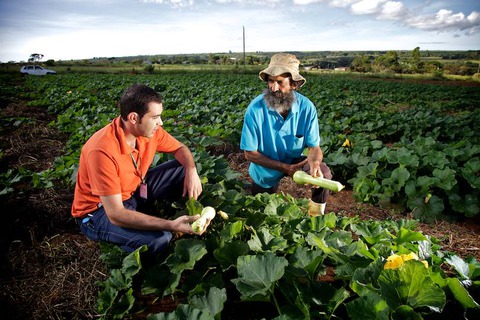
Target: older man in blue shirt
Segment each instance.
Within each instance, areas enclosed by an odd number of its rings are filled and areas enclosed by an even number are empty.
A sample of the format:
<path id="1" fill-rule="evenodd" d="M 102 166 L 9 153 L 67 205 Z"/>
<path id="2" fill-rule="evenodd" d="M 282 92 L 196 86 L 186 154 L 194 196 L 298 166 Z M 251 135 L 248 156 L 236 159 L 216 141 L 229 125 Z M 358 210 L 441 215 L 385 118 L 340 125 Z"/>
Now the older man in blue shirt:
<path id="1" fill-rule="evenodd" d="M 244 151 L 246 159 L 250 162 L 249 173 L 252 179 L 252 194 L 265 192 L 270 193 L 276 192 L 281 179 L 286 176 L 292 176 L 296 171 L 301 170 L 305 171 L 316 177 L 333 178 L 330 170 L 323 160 L 323 153 L 319 145 L 320 141 L 317 112 L 313 103 L 306 97 L 296 91 L 307 81 L 299 73 L 299 60 L 292 54 L 280 53 L 272 56 L 269 67 L 259 73 L 259 77 L 268 84 L 268 88 L 251 102 L 246 111 L 243 126 L 240 147 Z M 329 190 L 320 188 L 312 188 L 312 196 L 309 213 L 315 215 L 324 213 Z M 308 148 L 308 157 L 303 154 L 304 148 Z"/>

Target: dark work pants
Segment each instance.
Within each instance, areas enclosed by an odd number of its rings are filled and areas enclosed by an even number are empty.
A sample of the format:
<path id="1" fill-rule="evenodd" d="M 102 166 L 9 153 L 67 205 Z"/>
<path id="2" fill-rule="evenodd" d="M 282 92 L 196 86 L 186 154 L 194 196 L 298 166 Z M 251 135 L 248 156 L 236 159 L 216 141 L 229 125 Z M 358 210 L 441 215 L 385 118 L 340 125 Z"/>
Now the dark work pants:
<path id="1" fill-rule="evenodd" d="M 172 238 L 172 233 L 168 231 L 159 231 L 141 230 L 125 228 L 113 225 L 108 218 L 102 206 L 93 212 L 85 219 L 79 218 L 80 230 L 90 239 L 96 241 L 104 241 L 116 244 L 127 252 L 131 252 L 137 249 L 143 245 L 147 245 L 149 253 L 160 253 L 165 249 Z M 147 173 L 146 177 L 146 181 L 148 188 L 148 201 L 140 199 L 138 189 L 131 198 L 124 201 L 123 203 L 126 209 L 137 210 L 140 205 L 148 205 L 156 200 L 165 199 L 171 200 L 180 198 L 182 193 L 185 174 L 184 169 L 178 161 L 172 160 L 150 169 Z"/>

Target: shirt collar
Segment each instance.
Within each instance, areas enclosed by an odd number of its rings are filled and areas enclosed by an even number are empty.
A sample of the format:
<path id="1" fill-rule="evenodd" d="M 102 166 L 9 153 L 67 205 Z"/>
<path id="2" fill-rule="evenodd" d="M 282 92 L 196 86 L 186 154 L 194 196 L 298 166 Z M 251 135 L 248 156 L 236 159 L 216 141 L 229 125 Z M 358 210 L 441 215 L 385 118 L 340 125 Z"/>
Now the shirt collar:
<path id="1" fill-rule="evenodd" d="M 115 132 L 116 137 L 119 142 L 120 150 L 122 154 L 129 154 L 133 152 L 134 150 L 126 141 L 125 133 L 123 128 L 121 124 L 122 122 L 121 117 L 119 116 L 113 121 Z"/>

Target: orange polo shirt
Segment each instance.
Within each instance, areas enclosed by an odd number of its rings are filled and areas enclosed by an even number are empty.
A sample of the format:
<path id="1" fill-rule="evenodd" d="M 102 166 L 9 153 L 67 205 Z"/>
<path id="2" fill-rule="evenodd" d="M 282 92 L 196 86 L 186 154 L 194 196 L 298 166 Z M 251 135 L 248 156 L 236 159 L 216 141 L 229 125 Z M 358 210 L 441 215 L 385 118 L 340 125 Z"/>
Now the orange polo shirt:
<path id="1" fill-rule="evenodd" d="M 122 201 L 130 198 L 141 182 L 140 171 L 143 178 L 144 178 L 152 162 L 156 152 L 172 153 L 183 145 L 161 127 L 157 130 L 152 138 L 138 137 L 136 141 L 137 150 L 129 146 L 126 142 L 124 130 L 121 126 L 121 120 L 119 116 L 109 124 L 95 133 L 83 146 L 80 157 L 74 196 L 71 213 L 73 217 L 82 217 L 98 208 L 100 202 L 100 196 L 106 196 L 118 194 L 122 194 Z M 136 160 L 138 171 L 135 167 L 132 157 Z"/>

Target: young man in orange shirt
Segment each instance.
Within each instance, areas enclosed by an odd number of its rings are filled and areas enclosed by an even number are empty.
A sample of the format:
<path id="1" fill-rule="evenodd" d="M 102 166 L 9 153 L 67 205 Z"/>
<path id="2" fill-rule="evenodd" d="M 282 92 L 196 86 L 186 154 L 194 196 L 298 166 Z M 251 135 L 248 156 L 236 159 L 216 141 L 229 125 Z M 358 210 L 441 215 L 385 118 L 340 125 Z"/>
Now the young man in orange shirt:
<path id="1" fill-rule="evenodd" d="M 86 142 L 81 152 L 74 197 L 71 213 L 79 222 L 81 231 L 91 240 L 111 242 L 118 245 L 127 252 L 131 252 L 143 245 L 147 245 L 149 253 L 159 253 L 165 249 L 172 237 L 173 231 L 189 234 L 194 234 L 190 224 L 199 217 L 186 215 L 170 220 L 143 213 L 137 210 L 139 204 L 147 203 L 160 199 L 175 199 L 181 196 L 197 199 L 203 190 L 192 155 L 189 149 L 164 130 L 161 115 L 163 111 L 163 100 L 159 94 L 147 86 L 136 84 L 127 89 L 119 101 L 120 115 L 109 124 L 97 132 Z M 176 159 L 150 168 L 156 152 L 172 153 Z"/>

